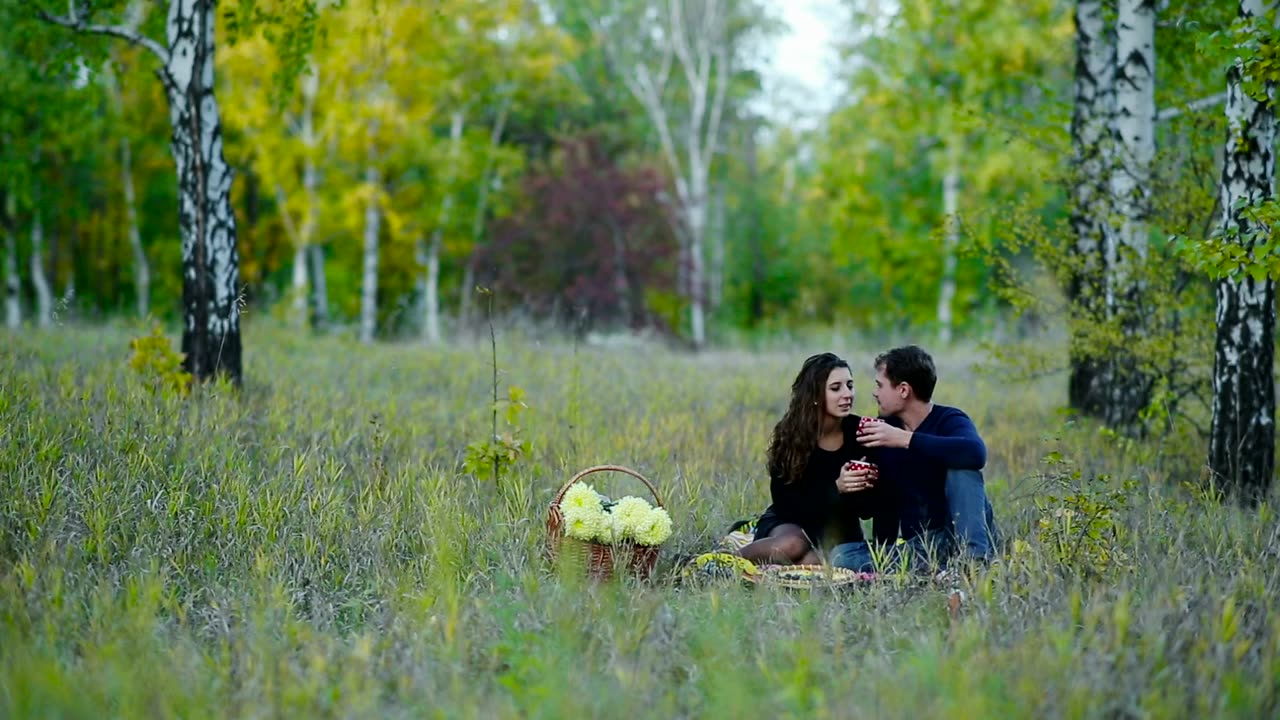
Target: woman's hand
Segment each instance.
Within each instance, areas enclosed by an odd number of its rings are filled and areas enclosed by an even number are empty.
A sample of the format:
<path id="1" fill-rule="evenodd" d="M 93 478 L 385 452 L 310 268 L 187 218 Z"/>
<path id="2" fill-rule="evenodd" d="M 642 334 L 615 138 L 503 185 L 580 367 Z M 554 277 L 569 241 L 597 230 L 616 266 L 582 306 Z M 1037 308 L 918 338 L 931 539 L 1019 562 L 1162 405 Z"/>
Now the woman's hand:
<path id="1" fill-rule="evenodd" d="M 873 468 L 866 465 L 856 465 L 851 463 L 845 465 L 836 481 L 838 492 L 843 494 L 863 491 L 871 488 L 877 478 L 877 473 Z"/>

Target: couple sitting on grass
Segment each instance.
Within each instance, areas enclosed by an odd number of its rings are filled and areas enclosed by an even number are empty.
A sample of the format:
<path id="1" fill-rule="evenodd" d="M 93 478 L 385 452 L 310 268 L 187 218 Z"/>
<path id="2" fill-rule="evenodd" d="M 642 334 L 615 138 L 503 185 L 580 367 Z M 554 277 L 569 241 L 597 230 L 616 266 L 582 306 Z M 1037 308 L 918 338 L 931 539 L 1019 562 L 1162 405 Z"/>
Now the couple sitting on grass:
<path id="1" fill-rule="evenodd" d="M 825 553 L 831 565 L 863 573 L 900 567 L 926 572 L 943 569 L 958 555 L 986 564 L 993 558 L 995 542 L 993 513 L 984 488 L 985 445 L 969 417 L 959 409 L 932 402 L 937 375 L 931 356 L 916 346 L 891 349 L 876 358 L 875 398 L 881 415 L 875 419 L 853 415 L 854 383 L 848 363 L 830 352 L 808 358 L 793 383 L 789 407 L 775 427 L 767 456 L 772 502 L 755 523 L 754 533 L 732 532 L 746 542 L 736 552 L 756 564 L 820 564 Z M 871 543 L 863 536 L 862 519 L 872 520 Z"/>

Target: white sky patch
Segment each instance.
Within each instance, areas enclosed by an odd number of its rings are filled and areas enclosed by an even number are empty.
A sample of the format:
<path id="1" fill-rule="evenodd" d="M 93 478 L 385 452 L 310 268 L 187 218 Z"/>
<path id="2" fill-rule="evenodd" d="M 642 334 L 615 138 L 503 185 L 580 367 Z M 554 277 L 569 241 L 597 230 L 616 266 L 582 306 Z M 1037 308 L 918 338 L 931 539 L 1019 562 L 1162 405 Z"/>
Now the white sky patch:
<path id="1" fill-rule="evenodd" d="M 840 91 L 836 73 L 838 57 L 834 42 L 837 35 L 849 21 L 838 0 L 774 0 L 774 11 L 788 27 L 762 53 L 757 63 L 763 77 L 764 91 L 756 109 L 770 119 L 800 129 L 811 129 L 817 126 L 825 114 L 833 108 Z"/>

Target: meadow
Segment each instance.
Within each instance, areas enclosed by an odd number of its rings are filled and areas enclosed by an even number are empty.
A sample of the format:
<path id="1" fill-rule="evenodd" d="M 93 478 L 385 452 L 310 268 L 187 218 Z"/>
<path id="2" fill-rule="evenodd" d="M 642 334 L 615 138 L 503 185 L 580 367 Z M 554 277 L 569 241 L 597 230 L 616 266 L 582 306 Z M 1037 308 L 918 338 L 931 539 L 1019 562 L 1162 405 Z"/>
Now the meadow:
<path id="1" fill-rule="evenodd" d="M 128 364 L 130 340 L 145 330 L 121 324 L 6 335 L 0 350 L 0 717 L 448 717 L 784 717 L 845 718 L 989 717 L 1275 717 L 1280 691 L 1280 530 L 1273 504 L 1247 511 L 1220 502 L 1201 479 L 1202 445 L 1184 438 L 1137 444 L 1063 418 L 1061 376 L 1013 382 L 977 347 L 939 353 L 938 401 L 968 410 L 989 444 L 987 482 L 1008 547 L 997 564 L 960 580 L 967 601 L 953 617 L 943 588 L 897 575 L 844 592 L 680 582 L 676 556 L 710 549 L 731 522 L 758 513 L 769 500 L 763 450 L 799 364 L 811 352 L 834 350 L 855 365 L 859 412 L 871 412 L 871 359 L 882 346 L 839 336 L 694 355 L 651 344 L 596 346 L 501 327 L 496 338 L 500 396 L 513 384 L 525 392 L 517 433 L 531 449 L 499 476 L 464 471 L 467 446 L 491 434 L 493 378 L 488 337 L 435 348 L 311 338 L 259 319 L 246 325 L 245 387 L 206 386 L 185 397 L 154 387 Z M 634 467 L 657 484 L 676 525 L 651 581 L 581 582 L 555 574 L 542 557 L 546 503 L 573 472 L 602 462 Z M 598 484 L 608 492 L 643 493 L 636 481 L 619 475 Z"/>

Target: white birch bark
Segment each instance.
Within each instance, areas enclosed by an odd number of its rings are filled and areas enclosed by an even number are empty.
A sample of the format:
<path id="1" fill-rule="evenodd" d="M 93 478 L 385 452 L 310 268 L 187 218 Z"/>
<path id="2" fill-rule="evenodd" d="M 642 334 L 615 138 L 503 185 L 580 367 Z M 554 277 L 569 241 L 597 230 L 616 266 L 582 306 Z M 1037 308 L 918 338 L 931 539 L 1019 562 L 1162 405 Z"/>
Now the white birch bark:
<path id="1" fill-rule="evenodd" d="M 127 136 L 121 139 L 121 178 L 125 204 L 128 238 L 133 260 L 133 276 L 137 317 L 146 318 L 149 314 L 149 302 L 151 279 L 149 262 L 142 243 L 137 213 L 135 191 L 132 175 L 132 162 L 130 141 Z"/>
<path id="2" fill-rule="evenodd" d="M 31 249 L 30 254 L 30 272 L 36 299 L 36 322 L 38 327 L 45 328 L 51 326 L 52 314 L 52 292 L 45 269 L 44 232 L 42 217 L 37 196 L 30 236 Z"/>
<path id="3" fill-rule="evenodd" d="M 168 100 L 171 129 L 171 147 L 179 188 L 179 228 L 182 249 L 184 322 L 182 348 L 185 369 L 200 380 L 222 372 L 238 384 L 242 375 L 239 312 L 239 261 L 236 243 L 236 224 L 230 198 L 232 174 L 223 154 L 221 119 L 214 91 L 216 0 L 169 0 L 164 45 L 139 32 L 135 13 L 146 6 L 135 3 L 132 17 L 120 26 L 91 23 L 74 0 L 69 0 L 67 16 L 41 15 L 45 20 L 85 33 L 121 37 L 151 52 L 161 62 L 160 76 Z"/>
<path id="4" fill-rule="evenodd" d="M 607 38 L 606 47 L 615 68 L 657 132 L 662 154 L 674 178 L 680 218 L 676 233 L 681 239 L 686 264 L 691 333 L 694 346 L 700 348 L 706 344 L 706 280 L 704 248 L 706 242 L 709 175 L 716 152 L 729 77 L 728 18 L 731 8 L 727 0 L 667 0 L 649 6 L 649 17 L 638 23 L 616 15 L 595 20 L 596 29 Z M 670 74 L 678 68 L 683 77 L 682 106 L 675 105 L 668 93 Z M 660 27 L 653 37 L 641 37 L 655 21 Z"/>
<path id="5" fill-rule="evenodd" d="M 360 342 L 371 343 L 376 332 L 379 253 L 381 173 L 371 148 L 365 172 L 365 182 L 369 195 L 366 203 L 364 223 L 363 263 L 360 327 L 359 332 Z"/>
<path id="6" fill-rule="evenodd" d="M 1073 342 L 1070 354 L 1069 401 L 1072 407 L 1092 415 L 1101 415 L 1105 404 L 1105 394 L 1099 386 L 1100 360 L 1092 348 L 1082 347 L 1085 328 L 1102 320 L 1104 299 L 1103 285 L 1107 268 L 1104 256 L 1104 242 L 1110 209 L 1110 176 L 1114 159 L 1110 128 L 1115 109 L 1115 77 L 1116 49 L 1113 30 L 1106 17 L 1111 2 L 1100 0 L 1077 0 L 1075 12 L 1075 57 L 1073 114 L 1070 127 L 1073 166 L 1071 224 L 1075 242 L 1070 246 L 1072 267 L 1067 293 L 1071 308 Z"/>
<path id="7" fill-rule="evenodd" d="M 1115 171 L 1111 176 L 1111 189 L 1119 219 L 1119 227 L 1107 237 L 1106 256 L 1110 271 L 1107 293 L 1108 306 L 1115 309 L 1128 291 L 1133 278 L 1130 269 L 1135 261 L 1145 258 L 1147 250 L 1146 234 L 1150 205 L 1150 187 L 1151 165 L 1155 152 L 1155 0 L 1118 0 L 1114 133 L 1119 156 Z"/>
<path id="8" fill-rule="evenodd" d="M 429 244 L 419 239 L 417 245 L 419 262 L 423 267 L 423 274 L 419 281 L 420 295 L 422 299 L 422 339 L 429 344 L 439 344 L 441 340 L 439 293 L 440 255 L 444 232 L 451 219 L 453 206 L 455 201 L 453 187 L 456 177 L 464 125 L 464 113 L 456 110 L 452 114 L 449 140 L 450 144 L 448 156 L 450 166 L 446 176 L 444 193 L 436 225 L 433 229 Z"/>
<path id="9" fill-rule="evenodd" d="M 314 155 L 317 142 L 314 123 L 314 112 L 319 83 L 318 69 L 312 60 L 308 60 L 307 68 L 300 79 L 299 88 L 302 99 L 302 106 L 298 123 L 298 137 L 303 148 L 302 169 L 302 184 L 304 205 L 300 222 L 293 237 L 295 246 L 292 274 L 293 322 L 296 327 L 304 327 L 308 321 L 308 303 L 315 307 L 320 304 L 314 296 L 307 296 L 315 291 L 311 288 L 311 246 L 316 225 L 318 177 Z M 320 314 L 313 311 L 310 318 L 314 326 Z M 284 197 L 283 191 L 278 189 L 282 208 Z"/>
<path id="10" fill-rule="evenodd" d="M 1257 279 L 1239 270 L 1216 282 L 1216 332 L 1209 465 L 1217 480 L 1242 498 L 1255 502 L 1263 497 L 1273 481 L 1275 445 L 1275 384 L 1274 380 L 1275 284 L 1270 278 Z M 1274 87 L 1268 82 L 1266 103 L 1260 103 L 1244 91 L 1242 65 L 1237 61 L 1227 72 L 1226 114 L 1228 125 L 1220 187 L 1221 235 L 1226 241 L 1239 243 L 1250 249 L 1266 240 L 1271 230 L 1252 218 L 1248 209 L 1274 199 L 1276 126 Z M 1238 11 L 1241 19 L 1262 19 L 1275 3 L 1261 0 L 1241 0 Z"/>
<path id="11" fill-rule="evenodd" d="M 1143 289 L 1138 267 L 1146 259 L 1150 193 L 1151 164 L 1155 154 L 1155 0 L 1118 0 L 1116 35 L 1115 111 L 1113 129 L 1117 156 L 1110 179 L 1112 201 L 1118 222 L 1107 232 L 1105 242 L 1105 299 L 1107 316 L 1127 338 L 1141 334 Z M 1123 429 L 1137 426 L 1150 397 L 1152 379 L 1140 368 L 1140 360 L 1121 346 L 1110 351 L 1102 382 L 1109 395 L 1101 416 L 1109 425 Z"/>
<path id="12" fill-rule="evenodd" d="M 957 252 L 960 237 L 959 210 L 960 172 L 960 157 L 957 141 L 953 141 L 948 153 L 947 169 L 944 175 L 942 193 L 943 199 L 945 228 L 943 254 L 943 265 L 937 310 L 939 340 L 942 345 L 951 344 L 953 333 L 953 306 L 956 289 Z"/>

